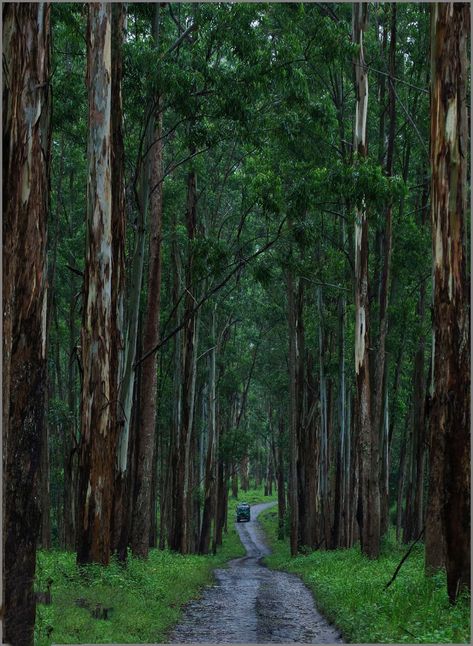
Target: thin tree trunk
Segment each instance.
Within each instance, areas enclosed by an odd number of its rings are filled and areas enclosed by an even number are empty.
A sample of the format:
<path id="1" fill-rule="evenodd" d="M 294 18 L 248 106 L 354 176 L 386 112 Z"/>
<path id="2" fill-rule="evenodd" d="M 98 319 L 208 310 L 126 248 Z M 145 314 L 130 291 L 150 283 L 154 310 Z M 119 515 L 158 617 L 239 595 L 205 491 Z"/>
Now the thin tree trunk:
<path id="1" fill-rule="evenodd" d="M 172 425 L 170 479 L 170 495 L 168 537 L 168 542 L 171 549 L 178 550 L 181 542 L 181 534 L 182 524 L 180 518 L 180 510 L 182 506 L 182 491 L 180 470 L 181 466 L 182 420 L 182 331 L 175 336 L 173 362 L 174 366 L 173 373 L 173 404 Z M 172 290 L 173 308 L 175 312 L 175 324 L 179 325 L 180 316 L 179 295 L 181 288 L 181 261 L 177 241 L 177 222 L 174 218 L 173 226 L 172 257 L 173 286 Z"/>
<path id="2" fill-rule="evenodd" d="M 191 245 L 196 235 L 197 213 L 196 172 L 192 170 L 188 173 L 187 188 L 187 217 L 188 257 L 185 271 L 186 291 L 184 315 L 186 322 L 183 332 L 182 357 L 182 424 L 181 428 L 177 475 L 177 492 L 175 517 L 176 535 L 178 542 L 175 547 L 184 554 L 188 553 L 191 540 L 191 450 L 194 410 L 196 357 L 197 347 L 197 316 L 192 314 L 195 302 L 193 282 L 193 270 L 194 260 Z"/>
<path id="3" fill-rule="evenodd" d="M 137 491 L 133 519 L 132 539 L 131 543 L 133 554 L 147 559 L 149 545 L 151 484 L 153 467 L 153 448 L 155 444 L 157 395 L 157 353 L 154 353 L 142 362 L 142 377 L 147 386 L 142 390 L 138 464 L 136 485 Z M 151 195 L 149 259 L 148 298 L 144 335 L 144 353 L 159 343 L 159 333 L 161 290 L 161 275 L 162 209 L 163 205 L 162 190 L 163 170 L 162 129 L 162 111 L 159 110 L 161 100 L 157 100 L 157 114 L 152 157 L 151 186 L 155 187 Z M 159 29 L 157 25 L 154 29 L 156 41 Z M 159 7 L 154 20 L 159 21 Z"/>
<path id="4" fill-rule="evenodd" d="M 64 431 L 64 448 L 63 457 L 64 479 L 64 508 L 63 512 L 64 518 L 64 549 L 71 551 L 75 549 L 76 533 L 77 503 L 77 460 L 78 456 L 77 429 L 77 417 L 76 412 L 77 404 L 76 393 L 75 364 L 74 355 L 76 351 L 76 337 L 77 333 L 75 325 L 75 305 L 76 301 L 75 294 L 71 292 L 69 307 L 69 350 L 68 373 L 68 405 L 70 420 Z"/>
<path id="5" fill-rule="evenodd" d="M 217 441 L 216 416 L 216 341 L 215 322 L 216 314 L 215 309 L 212 311 L 211 334 L 210 343 L 214 346 L 209 354 L 209 398 L 208 411 L 209 409 L 207 451 L 204 488 L 204 503 L 201 532 L 199 544 L 199 553 L 204 554 L 208 554 L 210 546 L 212 517 L 215 515 L 214 506 L 214 489 L 216 485 L 216 445 Z"/>
<path id="6" fill-rule="evenodd" d="M 43 3 L 11 3 L 3 6 L 3 272 L 3 394 L 4 518 L 3 558 L 4 594 L 3 599 L 4 641 L 20 646 L 32 646 L 34 641 L 35 599 L 33 588 L 36 563 L 36 545 L 41 520 L 39 504 L 39 472 L 45 416 L 46 358 L 46 228 L 49 205 L 50 155 L 50 5 Z"/>
<path id="7" fill-rule="evenodd" d="M 278 539 L 283 540 L 285 533 L 286 498 L 285 489 L 285 478 L 283 453 L 284 431 L 284 420 L 281 414 L 279 418 L 278 429 L 277 464 L 278 464 L 277 472 L 278 492 Z"/>
<path id="8" fill-rule="evenodd" d="M 383 431 L 383 406 L 386 390 L 385 381 L 389 375 L 386 366 L 386 341 L 388 330 L 388 299 L 391 269 L 392 241 L 392 214 L 393 206 L 391 201 L 386 210 L 385 225 L 381 240 L 383 261 L 379 294 L 379 330 L 374 365 L 374 375 L 372 399 L 372 434 L 381 439 Z M 395 82 L 396 72 L 395 65 L 396 43 L 396 3 L 391 3 L 391 15 L 389 65 L 389 129 L 386 168 L 386 176 L 391 177 L 393 173 L 393 164 L 395 140 L 396 116 L 396 107 Z M 384 512 L 380 528 L 383 532 L 387 530 L 387 514 Z M 386 474 L 381 467 L 380 472 L 380 491 L 384 491 L 383 478 Z M 375 467 L 376 455 L 374 455 L 373 469 Z"/>
<path id="9" fill-rule="evenodd" d="M 115 435 L 119 436 L 126 423 L 121 405 L 121 380 L 124 362 L 124 310 L 125 288 L 125 196 L 123 124 L 122 94 L 121 90 L 122 78 L 122 47 L 125 16 L 123 3 L 114 3 L 112 7 L 111 66 L 112 71 L 111 86 L 112 105 L 111 116 L 111 141 L 112 149 L 111 166 L 112 188 L 112 294 L 111 298 L 112 316 L 112 336 L 114 340 L 110 363 L 112 399 L 111 414 L 111 426 Z M 115 476 L 114 498 L 113 503 L 111 548 L 117 551 L 123 517 L 121 495 L 124 485 L 117 469 Z"/>
<path id="10" fill-rule="evenodd" d="M 299 540 L 299 516 L 298 493 L 298 451 L 297 406 L 296 376 L 298 360 L 298 352 L 296 336 L 297 321 L 292 270 L 290 268 L 287 273 L 287 288 L 289 335 L 289 456 L 289 480 L 288 484 L 289 494 L 290 522 L 290 548 L 292 556 L 297 556 Z"/>
<path id="11" fill-rule="evenodd" d="M 403 514 L 402 503 L 404 495 L 405 481 L 405 468 L 406 454 L 407 432 L 407 422 L 402 432 L 399 463 L 398 475 L 397 498 L 396 523 L 396 538 L 399 543 L 400 540 L 403 521 Z M 408 415 L 407 419 L 409 419 Z"/>

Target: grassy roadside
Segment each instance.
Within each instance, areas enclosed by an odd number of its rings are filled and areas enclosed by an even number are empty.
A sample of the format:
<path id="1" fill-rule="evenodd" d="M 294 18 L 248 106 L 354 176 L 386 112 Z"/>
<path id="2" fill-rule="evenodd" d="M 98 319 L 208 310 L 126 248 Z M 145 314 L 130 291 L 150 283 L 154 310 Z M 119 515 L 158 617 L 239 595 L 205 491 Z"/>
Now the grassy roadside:
<path id="1" fill-rule="evenodd" d="M 181 555 L 167 551 L 151 550 L 148 562 L 130 557 L 126 568 L 114 561 L 106 568 L 95 565 L 87 566 L 81 574 L 75 564 L 75 553 L 56 550 L 38 552 L 37 571 L 37 589 L 44 590 L 49 577 L 53 580 L 52 589 L 53 602 L 50 606 L 38 605 L 35 640 L 36 646 L 48 646 L 52 643 L 115 643 L 166 642 L 166 636 L 180 618 L 182 606 L 192 599 L 198 598 L 203 586 L 212 582 L 212 570 L 245 553 L 233 522 L 237 501 L 230 499 L 228 533 L 224 534 L 223 545 L 216 556 Z M 244 500 L 252 504 L 273 500 L 274 496 L 265 498 L 263 489 L 240 493 L 240 501 Z M 96 619 L 91 614 L 97 604 L 110 609 L 108 619 Z"/>
<path id="2" fill-rule="evenodd" d="M 361 555 L 359 548 L 331 551 L 315 551 L 307 555 L 291 559 L 288 541 L 277 541 L 277 511 L 268 510 L 259 516 L 273 553 L 265 559 L 269 567 L 298 574 L 313 592 L 319 608 L 329 620 L 338 626 L 347 642 L 358 643 L 470 643 L 470 598 L 466 594 L 454 608 L 449 605 L 444 572 L 428 579 L 424 575 L 424 549 L 422 545 L 416 546 L 389 589 L 384 591 L 384 586 L 389 580 L 405 552 L 405 547 L 400 549 L 391 537 L 384 541 L 380 560 L 370 561 Z"/>

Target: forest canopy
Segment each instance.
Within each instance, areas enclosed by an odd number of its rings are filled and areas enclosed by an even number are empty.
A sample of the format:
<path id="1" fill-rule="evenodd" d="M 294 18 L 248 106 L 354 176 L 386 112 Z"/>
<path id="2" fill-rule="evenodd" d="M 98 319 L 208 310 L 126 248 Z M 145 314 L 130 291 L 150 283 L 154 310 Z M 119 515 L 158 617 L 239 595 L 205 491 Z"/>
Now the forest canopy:
<path id="1" fill-rule="evenodd" d="M 109 563 L 112 554 L 125 563 L 129 554 L 146 559 L 151 548 L 206 554 L 218 551 L 227 522 L 228 499 L 254 484 L 278 491 L 279 536 L 289 538 L 292 551 L 359 547 L 371 560 L 379 557 L 382 537 L 393 529 L 399 542 L 425 541 L 427 575 L 446 566 L 451 601 L 469 584 L 469 401 L 470 375 L 469 334 L 470 228 L 469 195 L 469 11 L 466 4 L 398 3 L 6 3 L 3 8 L 4 60 L 3 388 L 4 472 L 10 483 L 6 496 L 5 572 L 11 582 L 22 567 L 33 578 L 36 545 L 75 551 L 78 564 Z M 25 626 L 35 621 L 32 586 L 20 590 L 6 582 L 6 603 L 26 605 Z M 21 468 L 34 455 L 26 480 Z"/>

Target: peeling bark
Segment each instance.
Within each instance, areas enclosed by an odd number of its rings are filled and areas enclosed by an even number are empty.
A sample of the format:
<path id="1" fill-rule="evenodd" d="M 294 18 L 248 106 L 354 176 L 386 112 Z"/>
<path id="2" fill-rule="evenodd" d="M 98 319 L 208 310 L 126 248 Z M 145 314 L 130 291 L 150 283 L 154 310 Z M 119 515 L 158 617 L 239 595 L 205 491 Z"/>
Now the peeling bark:
<path id="1" fill-rule="evenodd" d="M 111 174 L 111 5 L 107 3 L 89 4 L 87 39 L 88 46 L 89 130 L 88 152 L 89 176 L 87 191 L 87 249 L 84 290 L 85 298 L 81 336 L 83 372 L 81 411 L 81 425 L 79 503 L 79 521 L 77 543 L 77 563 L 99 562 L 105 564 L 109 562 L 116 439 L 116 429 L 112 427 L 113 411 L 112 346 L 114 342 L 112 335 L 112 195 Z"/>
<path id="2" fill-rule="evenodd" d="M 380 528 L 379 457 L 379 437 L 377 429 L 373 428 L 371 421 L 371 400 L 369 355 L 370 339 L 370 314 L 368 260 L 368 224 L 365 202 L 355 210 L 355 362 L 356 384 L 355 414 L 359 444 L 360 472 L 360 490 L 357 516 L 360 529 L 360 539 L 362 552 L 370 558 L 377 558 L 379 554 Z M 359 47 L 355 65 L 356 110 L 355 121 L 354 148 L 359 157 L 367 157 L 366 125 L 368 100 L 368 79 L 363 50 L 363 36 L 366 26 L 368 8 L 366 3 L 354 3 L 353 8 L 353 40 Z"/>
<path id="3" fill-rule="evenodd" d="M 465 239 L 467 208 L 467 172 L 468 138 L 466 81 L 467 77 L 467 43 L 470 26 L 470 9 L 467 3 L 437 3 L 432 6 L 431 23 L 432 90 L 431 97 L 431 208 L 434 287 L 434 329 L 433 394 L 430 419 L 430 469 L 428 522 L 426 530 L 426 564 L 428 571 L 443 564 L 434 533 L 443 530 L 445 537 L 448 594 L 451 601 L 455 601 L 461 588 L 470 587 L 470 376 L 469 281 L 466 265 Z"/>
<path id="4" fill-rule="evenodd" d="M 4 591 L 4 640 L 19 646 L 33 646 L 35 614 L 35 599 L 33 590 L 36 562 L 36 545 L 41 519 L 39 503 L 39 473 L 45 417 L 44 408 L 46 391 L 46 225 L 49 206 L 50 172 L 50 5 L 45 3 L 3 4 L 3 324 L 3 395 L 4 523 L 3 527 Z"/>

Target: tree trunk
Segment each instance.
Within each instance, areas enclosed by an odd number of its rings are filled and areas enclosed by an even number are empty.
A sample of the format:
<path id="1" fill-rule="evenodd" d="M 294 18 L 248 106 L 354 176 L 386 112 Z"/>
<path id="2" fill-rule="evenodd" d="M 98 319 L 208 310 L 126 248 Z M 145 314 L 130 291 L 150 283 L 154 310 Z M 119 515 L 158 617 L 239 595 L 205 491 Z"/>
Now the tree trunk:
<path id="1" fill-rule="evenodd" d="M 182 422 L 182 332 L 177 332 L 174 342 L 173 363 L 173 398 L 170 475 L 169 474 L 170 488 L 168 536 L 169 549 L 178 550 L 181 542 L 181 533 L 182 525 L 180 511 L 182 504 L 182 480 L 180 470 L 181 466 Z M 177 243 L 177 222 L 174 215 L 172 249 L 172 271 L 173 279 L 172 296 L 174 316 L 174 322 L 177 327 L 180 323 L 181 312 L 180 307 L 181 275 L 182 271 L 180 255 Z"/>
<path id="2" fill-rule="evenodd" d="M 242 491 L 246 493 L 249 489 L 249 457 L 246 453 L 243 457 L 240 462 L 239 468 L 240 482 L 240 486 Z"/>
<path id="3" fill-rule="evenodd" d="M 131 547 L 134 555 L 144 558 L 148 556 L 150 520 L 150 503 L 153 462 L 153 448 L 155 444 L 157 396 L 157 353 L 154 353 L 145 359 L 141 367 L 143 380 L 146 385 L 142 392 L 141 407 L 141 425 L 140 429 L 137 477 L 135 485 L 137 489 L 134 511 Z M 144 335 L 144 354 L 159 343 L 159 334 L 161 287 L 162 203 L 163 162 L 162 129 L 162 115 L 159 98 L 156 102 L 158 111 L 154 136 L 155 142 L 152 150 L 151 193 L 149 257 L 148 298 Z M 157 8 L 155 20 L 159 20 L 159 12 Z M 157 26 L 154 33 L 158 32 Z"/>
<path id="4" fill-rule="evenodd" d="M 419 337 L 419 344 L 414 361 L 415 367 L 413 401 L 413 430 L 415 438 L 414 448 L 416 453 L 415 460 L 416 467 L 413 508 L 413 533 L 412 538 L 415 539 L 421 532 L 424 524 L 423 517 L 424 471 L 426 442 L 425 431 L 425 397 L 426 393 L 425 386 L 425 372 L 424 361 L 425 335 L 421 329 Z M 418 308 L 419 324 L 422 329 L 423 323 L 425 306 L 425 283 L 422 281 L 419 295 Z"/>
<path id="5" fill-rule="evenodd" d="M 298 355 L 296 336 L 297 317 L 295 303 L 292 269 L 290 268 L 287 273 L 287 290 L 289 334 L 289 423 L 289 480 L 288 485 L 290 516 L 290 543 L 291 557 L 298 554 L 299 535 L 298 486 L 298 443 L 297 420 L 297 401 L 296 378 Z"/>
<path id="6" fill-rule="evenodd" d="M 284 420 L 281 414 L 279 417 L 278 432 L 277 455 L 277 479 L 278 501 L 278 537 L 280 540 L 284 539 L 285 531 L 286 500 L 285 487 L 284 459 L 283 456 L 284 428 Z"/>
<path id="7" fill-rule="evenodd" d="M 214 504 L 215 501 L 214 490 L 217 483 L 216 464 L 216 446 L 217 440 L 216 417 L 216 341 L 215 322 L 216 314 L 215 309 L 212 312 L 211 335 L 210 343 L 214 346 L 209 354 L 209 398 L 208 411 L 209 409 L 207 451 L 204 488 L 204 502 L 201 531 L 199 543 L 199 553 L 204 554 L 208 554 L 210 546 L 211 530 L 212 519 L 215 515 Z"/>
<path id="8" fill-rule="evenodd" d="M 125 192 L 122 95 L 121 89 L 122 79 L 122 47 L 125 16 L 123 3 L 113 3 L 112 8 L 111 61 L 112 76 L 111 81 L 112 108 L 111 113 L 111 141 L 112 149 L 111 166 L 112 188 L 112 294 L 111 300 L 112 314 L 112 337 L 114 341 L 110 364 L 112 396 L 111 419 L 111 427 L 115 435 L 120 435 L 126 423 L 120 403 L 121 395 L 121 378 L 123 374 L 124 358 L 124 310 L 125 288 L 125 244 L 126 236 L 125 213 Z M 117 504 L 123 485 L 119 471 L 116 470 L 112 520 L 111 548 L 117 551 L 122 520 L 122 506 Z"/>
<path id="9" fill-rule="evenodd" d="M 191 451 L 194 411 L 197 338 L 197 316 L 193 314 L 195 301 L 193 281 L 193 271 L 194 261 L 192 243 L 196 235 L 197 201 L 196 174 L 192 169 L 187 176 L 187 216 L 188 254 L 185 272 L 185 285 L 186 291 L 184 317 L 186 322 L 183 331 L 181 370 L 182 374 L 182 409 L 181 426 L 176 479 L 176 505 L 174 517 L 175 529 L 173 549 L 177 549 L 184 554 L 189 552 L 191 540 L 192 504 L 191 481 L 192 458 Z"/>
<path id="10" fill-rule="evenodd" d="M 36 544 L 40 527 L 39 482 L 43 429 L 45 421 L 46 355 L 46 228 L 49 205 L 50 155 L 50 5 L 43 3 L 12 3 L 3 5 L 3 344 L 3 402 L 4 512 L 3 560 L 4 592 L 4 641 L 20 646 L 32 646 L 34 641 L 35 599 L 33 588 L 36 563 Z"/>
<path id="11" fill-rule="evenodd" d="M 83 384 L 82 388 L 79 502 L 79 518 L 77 550 L 77 563 L 99 562 L 105 564 L 109 563 L 116 440 L 116 430 L 113 425 L 113 410 L 114 382 L 112 373 L 113 349 L 115 342 L 111 296 L 112 292 L 112 195 L 111 172 L 111 5 L 107 3 L 89 4 L 88 32 L 89 139 L 88 144 L 89 175 L 87 203 L 87 254 L 84 278 L 85 298 L 81 338 L 82 344 Z"/>
<path id="12" fill-rule="evenodd" d="M 437 4 L 432 5 L 432 29 L 431 164 L 432 170 L 431 201 L 434 290 L 434 388 L 430 421 L 431 457 L 429 504 L 428 516 L 435 519 L 428 523 L 426 564 L 431 568 L 441 564 L 441 552 L 436 559 L 432 535 L 433 531 L 440 532 L 443 519 L 445 537 L 448 592 L 451 601 L 455 601 L 461 588 L 470 586 L 470 385 L 469 280 L 467 275 L 465 245 L 467 206 L 467 165 L 468 137 L 466 81 L 467 77 L 467 44 L 470 25 L 470 9 L 468 3 Z"/>
<path id="13" fill-rule="evenodd" d="M 407 427 L 410 415 L 410 412 L 406 419 L 406 423 L 403 429 L 402 433 L 400 449 L 400 453 L 398 474 L 397 495 L 396 524 L 396 536 L 397 542 L 400 542 L 403 519 L 403 511 L 402 504 L 404 495 L 405 481 L 405 468 L 406 456 L 407 434 Z"/>
<path id="14" fill-rule="evenodd" d="M 357 516 L 360 529 L 360 539 L 362 552 L 370 558 L 377 558 L 379 554 L 380 528 L 379 461 L 379 442 L 378 429 L 373 429 L 371 421 L 369 358 L 370 337 L 369 332 L 370 312 L 368 265 L 368 222 L 364 200 L 361 206 L 355 209 L 355 304 L 356 320 L 355 324 L 356 422 L 358 429 L 360 465 L 360 490 Z M 366 25 L 368 8 L 366 3 L 353 4 L 353 42 L 359 46 L 358 56 L 355 61 L 356 95 L 356 107 L 354 149 L 356 154 L 361 158 L 367 156 L 366 125 L 368 98 L 368 77 L 364 59 L 363 42 L 363 35 Z"/>
<path id="15" fill-rule="evenodd" d="M 388 376 L 388 372 L 386 368 L 386 341 L 388 330 L 388 299 L 391 269 L 392 241 L 392 215 L 393 205 L 390 201 L 386 210 L 385 225 L 381 240 L 383 261 L 382 266 L 379 294 L 379 326 L 374 363 L 374 375 L 372 399 L 372 435 L 381 439 L 383 432 L 383 407 L 386 389 L 385 382 Z M 386 176 L 391 177 L 393 173 L 393 164 L 395 140 L 396 112 L 395 78 L 396 74 L 395 58 L 396 48 L 396 3 L 391 3 L 391 16 L 389 66 L 389 126 L 386 171 Z M 383 478 L 386 475 L 381 467 L 379 474 L 380 480 L 380 491 L 384 491 Z M 383 532 L 388 528 L 384 523 Z M 384 514 L 385 522 L 387 521 L 386 513 Z M 382 496 L 384 501 L 386 496 Z"/>
<path id="16" fill-rule="evenodd" d="M 63 466 L 64 472 L 64 508 L 63 512 L 64 518 L 64 549 L 71 551 L 75 549 L 76 539 L 77 497 L 77 466 L 78 451 L 77 428 L 77 416 L 76 412 L 77 406 L 76 387 L 75 364 L 74 355 L 77 350 L 77 345 L 75 319 L 75 306 L 76 300 L 75 295 L 72 291 L 69 303 L 69 354 L 67 387 L 69 416 L 71 421 L 67 424 L 64 434 Z"/>
<path id="17" fill-rule="evenodd" d="M 143 277 L 146 231 L 150 193 L 150 185 L 152 162 L 152 151 L 155 132 L 155 123 L 151 115 L 154 108 L 152 99 L 144 112 L 144 123 L 145 133 L 143 143 L 144 152 L 139 162 L 139 167 L 137 172 L 139 181 L 136 193 L 136 199 L 138 210 L 134 247 L 128 291 L 129 295 L 128 304 L 128 319 L 126 331 L 121 378 L 120 399 L 120 408 L 122 415 L 122 420 L 117 449 L 117 471 L 115 491 L 114 512 L 116 529 L 114 543 L 120 533 L 129 533 L 130 529 L 122 527 L 127 501 L 125 500 L 128 462 L 132 409 L 135 385 L 135 364 L 137 355 L 138 333 L 138 327 L 140 315 L 140 305 Z M 155 4 L 155 18 L 152 31 L 155 44 L 157 41 L 157 30 L 158 21 L 156 17 L 159 13 L 159 4 Z"/>
<path id="18" fill-rule="evenodd" d="M 311 548 L 316 548 L 320 542 L 321 529 L 319 525 L 320 503 L 320 464 L 321 456 L 319 439 L 321 432 L 320 416 L 319 411 L 320 405 L 319 392 L 315 379 L 314 362 L 313 357 L 309 354 L 306 361 L 305 372 L 302 376 L 304 383 L 307 384 L 305 397 L 306 401 L 304 408 L 306 409 L 300 438 L 301 460 L 303 459 L 303 480 L 300 486 L 303 490 L 304 507 L 299 505 L 300 516 L 304 512 L 304 521 L 301 525 L 302 543 Z"/>

